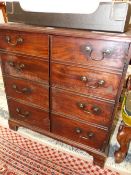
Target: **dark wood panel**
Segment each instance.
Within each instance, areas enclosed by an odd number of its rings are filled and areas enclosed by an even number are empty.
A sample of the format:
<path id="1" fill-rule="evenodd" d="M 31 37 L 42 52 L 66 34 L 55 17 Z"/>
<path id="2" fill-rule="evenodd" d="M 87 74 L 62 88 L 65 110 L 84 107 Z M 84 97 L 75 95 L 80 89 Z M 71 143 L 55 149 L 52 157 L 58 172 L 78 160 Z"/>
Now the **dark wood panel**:
<path id="1" fill-rule="evenodd" d="M 50 126 L 49 113 L 46 111 L 26 105 L 22 103 L 14 101 L 15 100 L 8 99 L 9 110 L 10 114 L 10 118 L 12 119 L 19 120 L 31 125 L 45 130 L 50 131 Z"/>
<path id="2" fill-rule="evenodd" d="M 45 135 L 52 138 L 63 142 L 69 144 L 67 145 L 71 145 L 79 149 L 86 151 L 86 152 L 94 157 L 93 164 L 94 164 L 101 167 L 102 169 L 104 166 L 105 160 L 107 159 L 108 153 L 107 151 L 103 152 L 102 152 L 91 147 L 87 145 L 82 144 L 74 141 L 70 139 L 59 136 L 51 132 L 49 132 L 45 130 L 29 125 L 27 123 L 16 121 L 18 120 L 9 120 L 9 126 L 11 129 L 16 131 L 19 128 L 17 127 L 23 126 L 30 129 L 35 130 L 35 131 Z M 108 150 L 107 148 L 106 150 Z M 109 148 L 109 145 L 108 146 Z"/>
<path id="3" fill-rule="evenodd" d="M 76 92 L 87 95 L 87 94 L 99 97 L 106 98 L 111 100 L 115 100 L 119 86 L 121 75 L 113 74 L 100 71 L 98 71 L 86 68 L 82 68 L 73 66 L 52 63 L 51 66 L 51 85 L 54 86 L 60 87 L 65 89 L 69 89 Z"/>
<path id="4" fill-rule="evenodd" d="M 53 88 L 52 89 L 52 111 L 54 111 L 58 113 L 63 113 L 63 114 L 75 117 L 75 118 L 84 120 L 87 122 L 91 122 L 96 124 L 101 125 L 108 127 L 110 127 L 110 125 L 112 121 L 112 114 L 114 107 L 114 105 L 109 103 L 89 98 L 65 91 L 59 89 Z"/>
<path id="5" fill-rule="evenodd" d="M 108 132 L 103 130 L 99 128 L 93 127 L 93 126 L 77 122 L 78 121 L 68 119 L 63 117 L 62 117 L 52 114 L 51 118 L 52 122 L 51 127 L 51 132 L 55 134 L 59 135 L 63 137 L 68 138 L 75 141 L 92 147 L 97 149 L 104 150 L 105 148 L 106 142 L 108 142 Z"/>
<path id="6" fill-rule="evenodd" d="M 51 54 L 52 60 L 56 60 L 60 61 L 73 63 L 77 64 L 81 64 L 89 66 L 89 65 L 102 66 L 110 67 L 120 69 L 124 66 L 124 62 L 127 56 L 128 49 L 129 45 L 128 43 L 121 42 L 117 42 L 92 39 L 85 39 L 69 37 L 57 36 L 53 36 L 52 39 L 52 52 Z"/>
<path id="7" fill-rule="evenodd" d="M 30 81 L 18 79 L 13 78 L 9 77 L 4 77 L 5 85 L 6 92 L 7 96 L 15 98 L 21 100 L 31 103 L 32 103 L 42 108 L 48 109 L 49 107 L 49 87 L 41 84 L 32 82 Z"/>
<path id="8" fill-rule="evenodd" d="M 49 84 L 49 65 L 48 61 L 45 61 L 38 59 L 35 57 L 37 59 L 33 59 L 33 58 L 29 56 L 25 56 L 6 54 L 1 54 L 1 58 L 3 70 L 3 73 L 6 74 L 21 78 L 29 79 L 30 80 L 41 82 L 48 84 Z"/>
<path id="9" fill-rule="evenodd" d="M 0 49 L 4 49 L 8 51 L 23 53 L 28 54 L 33 56 L 37 56 L 42 57 L 47 59 L 49 54 L 48 53 L 48 35 L 37 33 L 20 32 L 16 31 L 6 30 L 0 30 Z"/>

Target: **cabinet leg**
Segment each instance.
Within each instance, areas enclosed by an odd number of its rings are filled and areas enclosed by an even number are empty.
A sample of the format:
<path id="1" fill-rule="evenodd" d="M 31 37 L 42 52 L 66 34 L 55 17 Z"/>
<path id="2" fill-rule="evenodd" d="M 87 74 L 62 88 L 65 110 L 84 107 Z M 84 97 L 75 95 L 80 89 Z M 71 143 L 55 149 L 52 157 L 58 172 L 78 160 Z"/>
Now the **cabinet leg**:
<path id="1" fill-rule="evenodd" d="M 115 158 L 115 162 L 117 163 L 121 163 L 125 158 L 127 154 L 129 146 L 129 144 L 131 137 L 131 127 L 129 127 L 125 125 L 120 125 L 117 136 L 117 140 L 120 145 L 120 147 L 117 151 L 116 150 L 114 154 Z"/>
<path id="2" fill-rule="evenodd" d="M 106 162 L 106 157 L 94 157 L 93 160 L 93 164 L 96 165 L 101 166 L 99 167 L 104 168 L 105 160 Z"/>
<path id="3" fill-rule="evenodd" d="M 9 120 L 8 122 L 9 126 L 9 128 L 15 131 L 19 130 L 18 129 L 18 126 L 13 122 Z"/>

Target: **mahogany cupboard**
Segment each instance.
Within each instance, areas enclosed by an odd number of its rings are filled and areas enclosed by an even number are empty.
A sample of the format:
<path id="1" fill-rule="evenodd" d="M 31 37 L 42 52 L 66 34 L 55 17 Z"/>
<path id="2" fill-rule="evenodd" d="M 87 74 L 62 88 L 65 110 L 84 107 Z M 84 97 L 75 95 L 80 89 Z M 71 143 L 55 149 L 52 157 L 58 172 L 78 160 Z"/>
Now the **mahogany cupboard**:
<path id="1" fill-rule="evenodd" d="M 45 27 L 28 26 L 28 25 L 12 23 L 0 25 L 0 50 L 1 64 L 10 116 L 9 121 L 9 125 L 11 129 L 16 130 L 20 126 L 26 127 L 86 151 L 94 157 L 94 163 L 102 167 L 108 155 L 109 142 L 111 134 L 113 131 L 113 126 L 115 111 L 119 100 L 126 72 L 131 56 L 131 36 L 130 32 L 122 34 L 98 32 L 70 29 L 64 29 Z"/>

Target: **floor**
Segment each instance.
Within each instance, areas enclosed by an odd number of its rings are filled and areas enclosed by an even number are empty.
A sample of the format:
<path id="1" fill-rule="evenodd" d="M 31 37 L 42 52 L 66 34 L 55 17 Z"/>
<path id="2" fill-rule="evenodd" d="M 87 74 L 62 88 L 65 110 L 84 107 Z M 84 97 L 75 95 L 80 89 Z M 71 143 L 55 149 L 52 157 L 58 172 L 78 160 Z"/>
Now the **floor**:
<path id="1" fill-rule="evenodd" d="M 87 160 L 92 161 L 92 157 L 85 152 L 69 145 L 63 143 L 50 138 L 40 134 L 32 131 L 28 129 L 20 127 L 18 131 L 20 133 L 26 137 L 32 138 L 32 139 L 37 141 L 41 143 L 46 143 L 44 144 L 50 145 L 57 149 L 64 151 L 82 158 Z M 128 154 L 126 158 L 122 163 L 118 164 L 117 165 L 114 161 L 114 152 L 117 148 L 118 150 L 119 145 L 117 142 L 116 138 L 116 134 L 120 123 L 120 118 L 118 122 L 117 121 L 117 126 L 115 129 L 115 131 L 112 136 L 110 144 L 110 149 L 108 158 L 106 162 L 105 166 L 110 169 L 118 172 L 122 175 L 131 175 L 131 143 L 129 149 Z M 1 74 L 1 69 L 0 72 L 0 124 L 4 125 L 4 126 L 8 127 L 8 116 L 9 118 L 8 110 L 5 93 L 4 91 L 3 80 Z M 128 71 L 128 75 L 129 74 L 131 73 L 131 66 Z M 116 118 L 119 118 L 120 114 L 118 111 Z"/>

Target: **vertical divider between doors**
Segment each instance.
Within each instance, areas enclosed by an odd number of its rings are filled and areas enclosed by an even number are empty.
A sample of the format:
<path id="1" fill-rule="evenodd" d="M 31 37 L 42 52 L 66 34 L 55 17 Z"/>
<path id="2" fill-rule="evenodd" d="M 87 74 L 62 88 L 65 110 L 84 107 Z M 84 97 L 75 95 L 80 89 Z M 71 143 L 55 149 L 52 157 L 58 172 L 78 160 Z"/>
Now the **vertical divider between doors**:
<path id="1" fill-rule="evenodd" d="M 51 89 L 51 37 L 53 36 L 49 35 L 49 113 L 50 127 L 50 132 L 51 130 L 51 111 L 52 103 L 51 105 L 52 101 L 52 97 L 51 92 L 52 94 Z"/>

